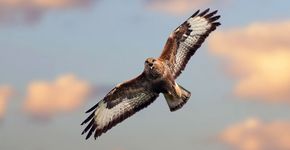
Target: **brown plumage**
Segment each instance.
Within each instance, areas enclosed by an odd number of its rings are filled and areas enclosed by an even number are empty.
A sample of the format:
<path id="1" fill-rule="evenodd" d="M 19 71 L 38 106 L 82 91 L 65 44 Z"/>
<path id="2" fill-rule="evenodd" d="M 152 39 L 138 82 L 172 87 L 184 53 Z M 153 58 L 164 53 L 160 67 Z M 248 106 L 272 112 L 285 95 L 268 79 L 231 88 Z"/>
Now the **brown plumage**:
<path id="1" fill-rule="evenodd" d="M 92 135 L 96 138 L 107 131 L 120 122 L 131 116 L 135 113 L 151 104 L 162 92 L 168 104 L 171 112 L 179 109 L 187 102 L 191 95 L 191 93 L 176 83 L 175 80 L 181 73 L 184 70 L 187 63 L 191 57 L 201 45 L 207 36 L 221 24 L 217 21 L 220 16 L 216 16 L 217 10 L 210 13 L 208 9 L 200 13 L 198 11 L 173 31 L 170 35 L 159 58 L 150 58 L 146 59 L 145 64 L 144 71 L 136 78 L 118 85 L 106 95 L 103 99 L 85 113 L 91 113 L 88 118 L 83 121 L 82 125 L 88 123 L 82 134 L 87 133 L 86 140 Z"/>

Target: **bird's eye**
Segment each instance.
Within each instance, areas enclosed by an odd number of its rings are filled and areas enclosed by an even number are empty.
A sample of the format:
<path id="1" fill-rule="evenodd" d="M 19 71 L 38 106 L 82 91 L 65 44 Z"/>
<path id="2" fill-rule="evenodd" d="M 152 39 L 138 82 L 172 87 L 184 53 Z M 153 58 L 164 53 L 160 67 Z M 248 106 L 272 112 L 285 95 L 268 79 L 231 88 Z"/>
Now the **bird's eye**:
<path id="1" fill-rule="evenodd" d="M 152 62 L 155 62 L 157 60 L 153 59 Z"/>
<path id="2" fill-rule="evenodd" d="M 149 63 L 147 59 L 145 62 L 145 63 Z"/>

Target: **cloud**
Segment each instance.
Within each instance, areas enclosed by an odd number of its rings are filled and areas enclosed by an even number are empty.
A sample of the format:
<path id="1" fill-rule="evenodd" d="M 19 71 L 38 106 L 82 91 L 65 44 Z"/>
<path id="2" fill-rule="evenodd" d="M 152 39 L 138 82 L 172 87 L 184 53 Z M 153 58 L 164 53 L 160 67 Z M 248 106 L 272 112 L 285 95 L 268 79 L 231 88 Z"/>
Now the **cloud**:
<path id="1" fill-rule="evenodd" d="M 82 8 L 90 6 L 95 0 L 0 0 L 0 23 L 21 23 L 25 22 L 26 23 L 33 23 L 40 20 L 44 14 L 50 11 L 57 10 L 65 10 L 78 8 Z"/>
<path id="2" fill-rule="evenodd" d="M 87 82 L 79 79 L 75 76 L 71 74 L 66 74 L 68 75 L 63 75 L 58 77 L 55 81 L 50 82 L 46 81 L 36 81 L 32 82 L 28 85 L 27 92 L 26 100 L 24 106 L 24 110 L 32 116 L 38 118 L 45 118 L 43 119 L 49 118 L 59 113 L 69 112 L 74 110 L 83 104 L 86 99 L 90 96 L 92 90 L 92 86 Z"/>
<path id="3" fill-rule="evenodd" d="M 258 119 L 252 118 L 240 123 L 235 124 L 224 130 L 220 137 L 222 141 L 231 146 L 235 149 L 240 150 L 289 150 L 290 148 L 290 122 L 282 121 L 278 121 L 267 123 L 263 122 Z"/>
<path id="4" fill-rule="evenodd" d="M 4 118 L 5 113 L 7 105 L 8 100 L 9 100 L 13 93 L 13 91 L 11 87 L 7 86 L 0 86 L 0 119 Z"/>
<path id="5" fill-rule="evenodd" d="M 222 31 L 215 32 L 209 39 L 209 46 L 212 53 L 217 56 L 223 59 L 225 64 L 226 72 L 237 80 L 237 84 L 235 86 L 234 93 L 238 96 L 248 99 L 262 100 L 272 102 L 290 102 L 290 41 L 289 43 L 290 35 L 290 21 L 284 21 L 286 22 L 266 23 L 255 23 L 243 28 L 238 28 Z"/>
<path id="6" fill-rule="evenodd" d="M 175 15 L 180 15 L 188 12 L 192 12 L 195 9 L 200 8 L 200 7 L 214 2 L 214 0 L 145 0 L 146 7 L 150 10 L 158 11 L 167 13 Z M 219 0 L 219 2 L 224 1 L 226 0 Z"/>

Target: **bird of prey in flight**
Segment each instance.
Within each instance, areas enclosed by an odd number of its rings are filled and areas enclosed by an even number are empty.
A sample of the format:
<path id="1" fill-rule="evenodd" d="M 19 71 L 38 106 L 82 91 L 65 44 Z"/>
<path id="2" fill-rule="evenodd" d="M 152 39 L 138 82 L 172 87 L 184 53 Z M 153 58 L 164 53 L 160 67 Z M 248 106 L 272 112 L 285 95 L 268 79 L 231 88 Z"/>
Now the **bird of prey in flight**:
<path id="1" fill-rule="evenodd" d="M 92 113 L 83 121 L 81 125 L 88 123 L 82 134 L 87 133 L 86 140 L 93 135 L 95 139 L 116 125 L 152 103 L 162 93 L 167 101 L 170 111 L 175 111 L 179 109 L 187 102 L 191 95 L 190 92 L 175 82 L 175 80 L 182 72 L 185 69 L 186 65 L 191 57 L 201 45 L 204 41 L 206 37 L 220 25 L 220 23 L 216 21 L 221 17 L 216 15 L 217 11 L 209 12 L 211 10 L 207 9 L 201 12 L 199 10 L 196 12 L 172 32 L 169 37 L 160 56 L 157 58 L 149 58 L 145 60 L 144 70 L 140 75 L 133 79 L 119 84 L 109 92 L 106 96 L 85 113 Z"/>

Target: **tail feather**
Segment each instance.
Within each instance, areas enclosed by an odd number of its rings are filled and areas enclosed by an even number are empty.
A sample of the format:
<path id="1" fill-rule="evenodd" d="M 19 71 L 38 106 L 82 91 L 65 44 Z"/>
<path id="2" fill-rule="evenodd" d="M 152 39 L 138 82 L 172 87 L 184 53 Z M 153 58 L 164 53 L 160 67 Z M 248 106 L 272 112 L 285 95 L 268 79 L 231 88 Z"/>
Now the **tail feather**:
<path id="1" fill-rule="evenodd" d="M 175 90 L 177 91 L 173 93 L 180 93 L 180 95 L 176 94 L 171 93 L 173 92 L 164 93 L 164 96 L 167 102 L 171 112 L 175 111 L 183 107 L 184 103 L 185 105 L 186 103 L 189 99 L 191 95 L 191 93 L 187 90 L 185 89 L 181 86 L 176 84 Z"/>

